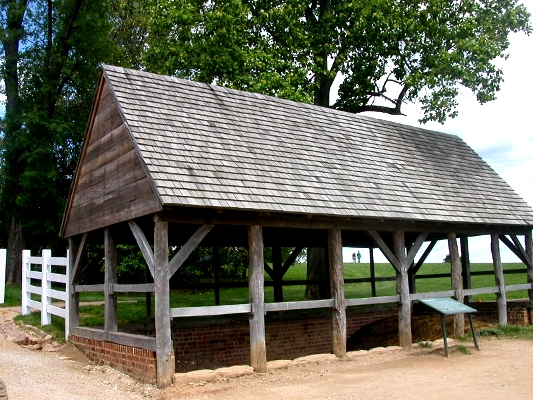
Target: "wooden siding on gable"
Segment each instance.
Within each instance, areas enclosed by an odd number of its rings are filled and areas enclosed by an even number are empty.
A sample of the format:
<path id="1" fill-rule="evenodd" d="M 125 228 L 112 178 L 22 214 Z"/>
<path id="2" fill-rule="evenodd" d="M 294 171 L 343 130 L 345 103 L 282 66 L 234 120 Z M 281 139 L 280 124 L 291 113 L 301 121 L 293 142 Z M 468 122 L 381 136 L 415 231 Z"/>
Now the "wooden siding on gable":
<path id="1" fill-rule="evenodd" d="M 86 138 L 87 142 L 83 148 L 79 168 L 67 213 L 63 236 L 68 237 L 90 231 L 155 212 L 161 210 L 161 206 L 143 167 L 114 98 L 107 84 L 102 80 L 101 92 L 94 111 L 94 119 Z"/>

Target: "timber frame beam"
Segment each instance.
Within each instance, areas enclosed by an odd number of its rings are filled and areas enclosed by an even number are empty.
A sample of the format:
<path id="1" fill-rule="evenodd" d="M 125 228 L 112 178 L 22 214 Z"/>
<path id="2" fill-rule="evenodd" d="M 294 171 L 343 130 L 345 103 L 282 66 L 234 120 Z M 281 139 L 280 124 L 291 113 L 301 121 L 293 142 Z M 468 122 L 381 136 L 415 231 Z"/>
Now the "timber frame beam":
<path id="1" fill-rule="evenodd" d="M 399 336 L 399 343 L 401 347 L 408 348 L 412 347 L 411 314 L 411 302 L 409 286 L 409 270 L 413 264 L 414 259 L 428 235 L 428 232 L 423 232 L 418 235 L 407 253 L 406 250 L 405 235 L 403 231 L 395 231 L 393 234 L 393 249 L 391 250 L 384 241 L 379 233 L 375 231 L 368 231 L 368 233 L 386 257 L 396 270 L 397 286 L 398 293 L 400 297 L 400 306 L 398 310 Z"/>

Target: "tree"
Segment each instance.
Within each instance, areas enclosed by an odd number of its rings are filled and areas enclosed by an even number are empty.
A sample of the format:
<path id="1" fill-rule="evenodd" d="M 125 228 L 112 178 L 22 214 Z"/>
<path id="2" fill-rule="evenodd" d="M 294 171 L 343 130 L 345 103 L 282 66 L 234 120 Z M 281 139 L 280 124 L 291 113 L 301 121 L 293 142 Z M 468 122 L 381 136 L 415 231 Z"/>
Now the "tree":
<path id="1" fill-rule="evenodd" d="M 424 121 L 434 120 L 442 122 L 456 115 L 456 99 L 460 86 L 471 90 L 481 104 L 493 100 L 502 80 L 502 71 L 493 64 L 495 60 L 507 56 L 509 32 L 530 32 L 529 13 L 515 0 L 405 0 L 378 0 L 370 2 L 359 0 L 213 0 L 203 1 L 181 0 L 160 0 L 155 3 L 151 16 L 147 67 L 154 71 L 304 101 L 311 101 L 318 105 L 329 106 L 333 82 L 339 75 L 343 78 L 334 107 L 352 112 L 375 111 L 401 115 L 401 105 L 408 101 L 420 101 L 425 112 Z"/>
<path id="2" fill-rule="evenodd" d="M 58 236 L 59 228 L 92 100 L 100 62 L 110 56 L 112 47 L 107 35 L 110 25 L 105 1 L 62 0 L 56 1 L 3 0 L 1 4 L 0 17 L 2 25 L 0 31 L 3 55 L 2 75 L 7 103 L 6 112 L 2 127 L 3 138 L 2 191 L 1 195 L 4 223 L 10 226 L 8 237 L 8 284 L 18 284 L 20 280 L 21 251 L 24 246 L 36 251 L 48 246 L 57 251 L 66 247 Z"/>
<path id="3" fill-rule="evenodd" d="M 507 57 L 509 32 L 530 32 L 529 13 L 515 0 L 373 0 L 206 0 L 160 0 L 155 3 L 151 18 L 147 67 L 153 71 L 277 96 L 330 107 L 334 80 L 342 77 L 334 107 L 351 112 L 375 111 L 399 115 L 405 102 L 419 101 L 424 112 L 423 123 L 432 120 L 442 122 L 457 115 L 456 107 L 460 86 L 471 90 L 481 104 L 494 99 L 503 78 L 501 70 L 493 64 L 495 60 Z M 324 249 L 309 249 L 308 260 L 308 279 L 327 276 Z M 317 298 L 318 288 L 307 287 L 306 295 Z"/>

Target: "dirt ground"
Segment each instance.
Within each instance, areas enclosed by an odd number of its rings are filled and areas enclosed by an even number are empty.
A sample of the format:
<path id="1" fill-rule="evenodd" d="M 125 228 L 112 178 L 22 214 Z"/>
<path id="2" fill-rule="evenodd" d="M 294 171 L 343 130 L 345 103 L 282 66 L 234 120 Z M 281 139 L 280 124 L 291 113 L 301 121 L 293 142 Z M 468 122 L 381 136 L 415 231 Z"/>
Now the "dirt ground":
<path id="1" fill-rule="evenodd" d="M 450 358 L 445 358 L 442 340 L 435 341 L 431 349 L 414 346 L 412 350 L 403 350 L 395 346 L 348 352 L 347 360 L 337 360 L 333 355 L 316 355 L 290 361 L 269 361 L 269 372 L 265 374 L 254 374 L 245 366 L 176 374 L 174 386 L 160 391 L 153 386 L 141 384 L 110 368 L 92 365 L 84 356 L 70 346 L 59 346 L 28 327 L 18 327 L 11 321 L 16 312 L 0 307 L 0 376 L 6 383 L 9 399 L 55 400 L 72 399 L 157 399 L 161 400 L 182 399 L 324 399 L 447 399 L 452 398 L 487 399 L 532 399 L 533 341 L 489 338 L 481 338 L 481 351 L 477 351 L 471 342 L 460 342 L 472 353 L 463 355 L 451 341 L 452 351 Z"/>

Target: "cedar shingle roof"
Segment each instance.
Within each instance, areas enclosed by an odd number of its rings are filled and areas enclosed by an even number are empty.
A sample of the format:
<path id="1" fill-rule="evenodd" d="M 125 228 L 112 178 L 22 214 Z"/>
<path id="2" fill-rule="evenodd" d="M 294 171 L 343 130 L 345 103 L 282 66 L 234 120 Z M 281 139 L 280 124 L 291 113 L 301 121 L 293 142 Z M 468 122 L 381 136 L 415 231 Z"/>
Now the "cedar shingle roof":
<path id="1" fill-rule="evenodd" d="M 316 106 L 164 76 L 109 66 L 104 66 L 104 76 L 114 95 L 136 146 L 163 204 L 170 205 L 295 213 L 332 216 L 372 217 L 429 221 L 523 225 L 533 225 L 533 210 L 469 147 L 459 137 Z"/>

